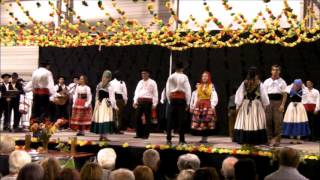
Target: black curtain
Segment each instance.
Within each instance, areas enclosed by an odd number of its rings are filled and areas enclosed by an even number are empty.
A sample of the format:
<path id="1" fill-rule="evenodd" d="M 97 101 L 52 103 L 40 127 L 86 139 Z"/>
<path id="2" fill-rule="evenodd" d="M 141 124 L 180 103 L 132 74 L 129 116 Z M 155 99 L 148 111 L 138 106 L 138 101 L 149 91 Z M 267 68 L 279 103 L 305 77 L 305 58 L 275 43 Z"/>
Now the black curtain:
<path id="1" fill-rule="evenodd" d="M 127 86 L 128 92 L 128 104 L 125 110 L 125 116 L 126 122 L 131 122 L 130 126 L 133 126 L 132 122 L 134 119 L 132 107 L 132 100 L 134 95 L 134 91 L 138 82 L 141 78 L 139 72 L 141 68 L 148 68 L 152 71 L 151 78 L 157 82 L 160 94 L 164 86 L 169 73 L 169 62 L 170 52 L 168 49 L 156 46 L 138 46 L 116 47 L 109 47 L 89 46 L 87 47 L 66 48 L 48 47 L 41 47 L 39 53 L 39 62 L 49 62 L 51 70 L 55 79 L 61 75 L 65 76 L 68 84 L 71 81 L 73 76 L 78 76 L 82 74 L 88 76 L 88 84 L 91 88 L 93 93 L 95 93 L 95 88 L 101 79 L 102 74 L 104 70 L 108 69 L 112 71 L 119 70 L 121 73 L 120 79 L 124 80 Z"/>
<path id="2" fill-rule="evenodd" d="M 219 99 L 219 103 L 217 107 L 218 123 L 218 129 L 220 134 L 227 134 L 228 121 L 227 120 L 227 105 L 229 97 L 233 88 L 237 88 L 243 80 L 246 74 L 248 67 L 255 66 L 259 69 L 262 81 L 269 77 L 270 73 L 270 68 L 272 64 L 278 64 L 282 66 L 282 77 L 290 84 L 294 78 L 310 79 L 314 81 L 316 89 L 319 87 L 320 61 L 320 41 L 310 43 L 302 43 L 292 48 L 275 45 L 260 44 L 246 45 L 236 48 L 221 48 L 215 49 L 197 48 L 184 51 L 173 51 L 173 63 L 179 59 L 184 61 L 186 67 L 185 72 L 189 76 L 192 88 L 194 90 L 195 83 L 199 80 L 203 70 L 209 70 L 212 75 L 213 82 L 218 93 Z M 66 76 L 69 81 L 73 75 L 87 74 L 89 80 L 89 84 L 93 90 L 99 81 L 102 73 L 105 69 L 116 70 L 120 70 L 123 76 L 122 78 L 127 83 L 129 99 L 129 106 L 131 107 L 134 90 L 139 79 L 139 69 L 143 67 L 148 67 L 153 71 L 152 78 L 157 81 L 159 90 L 159 98 L 168 76 L 170 52 L 168 49 L 156 46 L 138 46 L 116 47 L 106 47 L 91 46 L 87 47 L 67 48 L 46 47 L 40 48 L 39 62 L 51 62 L 51 69 L 55 77 L 62 75 Z M 130 119 L 131 109 L 129 108 L 126 113 L 127 118 Z"/>

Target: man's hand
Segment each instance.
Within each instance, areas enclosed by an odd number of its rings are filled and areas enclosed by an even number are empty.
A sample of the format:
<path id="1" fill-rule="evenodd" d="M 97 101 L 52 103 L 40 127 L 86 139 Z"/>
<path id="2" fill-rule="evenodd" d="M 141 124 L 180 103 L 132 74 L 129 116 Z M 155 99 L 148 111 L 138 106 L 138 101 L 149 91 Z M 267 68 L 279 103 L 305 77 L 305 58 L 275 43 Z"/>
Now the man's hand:
<path id="1" fill-rule="evenodd" d="M 137 109 L 138 108 L 138 104 L 136 103 L 134 103 L 133 106 L 134 109 Z"/>
<path id="2" fill-rule="evenodd" d="M 284 111 L 284 105 L 280 105 L 279 109 L 280 110 L 278 111 L 283 113 Z"/>

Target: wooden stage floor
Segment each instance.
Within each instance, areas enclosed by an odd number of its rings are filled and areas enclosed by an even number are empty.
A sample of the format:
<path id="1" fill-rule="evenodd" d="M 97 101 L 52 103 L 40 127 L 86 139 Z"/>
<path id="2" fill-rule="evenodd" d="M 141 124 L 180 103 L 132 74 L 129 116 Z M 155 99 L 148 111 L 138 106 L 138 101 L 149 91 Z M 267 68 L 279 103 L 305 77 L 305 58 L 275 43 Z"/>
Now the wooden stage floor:
<path id="1" fill-rule="evenodd" d="M 127 142 L 130 146 L 137 147 L 144 147 L 149 144 L 161 145 L 166 143 L 166 135 L 163 133 L 151 133 L 151 134 L 148 140 L 134 138 L 135 134 L 134 132 L 126 132 L 120 135 L 116 134 L 107 135 L 111 141 L 107 143 L 110 145 L 121 145 Z M 290 147 L 301 151 L 308 154 L 320 155 L 320 142 L 316 142 L 304 141 L 303 144 L 289 144 L 290 140 L 283 138 L 279 148 L 284 147 Z M 209 144 L 206 145 L 218 148 L 237 149 L 242 147 L 239 144 L 232 142 L 230 138 L 225 136 L 211 136 L 208 138 Z M 70 137 L 74 137 L 76 134 L 75 132 L 67 131 L 61 131 L 54 134 L 51 138 L 51 140 L 57 140 L 58 138 L 62 141 L 68 141 Z M 87 132 L 85 136 L 78 137 L 78 140 L 94 141 L 98 141 L 99 136 L 95 134 Z M 25 136 L 25 133 L 14 133 L 0 132 L 0 135 L 7 135 L 12 137 L 18 140 L 23 140 Z M 201 138 L 187 134 L 186 137 L 187 144 L 200 145 L 198 142 Z M 172 141 L 174 145 L 178 144 L 178 136 L 176 133 Z M 259 147 L 258 145 L 259 149 L 263 149 L 267 150 L 271 148 L 270 147 L 263 145 Z"/>

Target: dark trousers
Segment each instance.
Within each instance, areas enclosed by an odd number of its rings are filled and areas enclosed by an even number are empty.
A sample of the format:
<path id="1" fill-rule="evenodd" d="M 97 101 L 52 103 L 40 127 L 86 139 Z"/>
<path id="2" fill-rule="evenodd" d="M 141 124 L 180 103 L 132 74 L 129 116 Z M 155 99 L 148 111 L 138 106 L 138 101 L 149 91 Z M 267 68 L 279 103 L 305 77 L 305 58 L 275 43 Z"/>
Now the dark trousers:
<path id="1" fill-rule="evenodd" d="M 317 118 L 317 114 L 316 114 L 313 112 L 307 111 L 308 121 L 311 133 L 310 135 L 310 139 L 313 140 L 317 140 L 319 137 L 319 130 L 320 128 L 316 126 L 319 126 L 318 122 L 317 124 L 318 119 Z"/>
<path id="2" fill-rule="evenodd" d="M 68 109 L 69 105 L 68 107 L 68 101 L 66 104 L 62 105 L 56 105 L 55 110 L 55 116 L 56 120 L 59 119 L 69 119 L 69 114 Z"/>
<path id="3" fill-rule="evenodd" d="M 179 125 L 179 140 L 180 142 L 184 142 L 185 140 L 185 131 L 186 113 L 186 101 L 181 99 L 171 99 L 171 101 L 169 105 L 168 113 L 167 126 L 167 140 L 170 141 L 171 141 L 172 138 L 171 131 L 173 128 L 174 121 L 177 121 Z"/>
<path id="4" fill-rule="evenodd" d="M 3 111 L 4 117 L 3 128 L 8 128 L 10 127 L 11 113 L 11 105 L 10 101 L 7 101 L 6 98 L 2 98 L 1 101 L 1 107 L 2 111 L 1 114 Z"/>
<path id="5" fill-rule="evenodd" d="M 136 122 L 137 126 L 136 131 L 136 136 L 139 137 L 148 138 L 150 133 L 150 124 L 151 118 L 152 102 L 139 102 L 137 110 L 137 118 Z M 143 123 L 142 117 L 144 113 L 145 117 L 145 121 Z"/>
<path id="6" fill-rule="evenodd" d="M 49 106 L 50 104 L 49 99 L 49 95 L 45 94 L 41 95 L 37 94 L 34 94 L 33 97 L 32 111 L 31 115 L 31 119 L 37 122 L 43 122 L 46 120 L 48 120 L 49 110 Z"/>
<path id="7" fill-rule="evenodd" d="M 115 116 L 114 120 L 115 118 L 115 124 L 116 132 L 120 132 L 124 127 L 123 126 L 124 122 L 123 124 L 123 112 L 125 111 L 123 111 L 125 107 L 125 101 L 122 99 L 117 99 L 116 102 L 117 108 L 118 106 L 118 111 L 114 111 Z"/>
<path id="8" fill-rule="evenodd" d="M 6 108 L 5 111 L 5 118 L 4 123 L 5 121 L 5 127 L 10 127 L 11 113 L 13 109 L 14 114 L 14 121 L 13 128 L 18 128 L 19 124 L 20 124 L 20 120 L 21 114 L 19 111 L 19 107 L 20 99 L 12 99 L 11 101 L 7 102 L 8 104 L 6 105 L 10 108 Z"/>

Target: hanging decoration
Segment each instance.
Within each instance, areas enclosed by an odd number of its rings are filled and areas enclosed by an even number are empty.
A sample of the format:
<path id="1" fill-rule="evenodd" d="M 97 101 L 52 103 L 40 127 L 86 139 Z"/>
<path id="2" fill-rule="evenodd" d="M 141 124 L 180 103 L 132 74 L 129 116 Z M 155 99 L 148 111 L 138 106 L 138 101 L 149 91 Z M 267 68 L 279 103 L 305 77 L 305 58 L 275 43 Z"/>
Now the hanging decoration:
<path id="1" fill-rule="evenodd" d="M 228 0 L 221 0 L 224 10 L 234 19 L 229 25 L 217 18 L 207 2 L 203 0 L 203 8 L 207 15 L 205 20 L 202 24 L 191 14 L 187 20 L 180 20 L 170 0 L 166 0 L 165 6 L 171 16 L 165 24 L 156 12 L 156 4 L 155 0 L 132 0 L 132 3 L 145 3 L 151 18 L 150 22 L 144 25 L 136 19 L 130 18 L 125 11 L 118 5 L 117 0 L 111 0 L 112 7 L 117 13 L 117 17 L 110 14 L 110 8 L 106 9 L 103 0 L 98 0 L 96 4 L 88 3 L 88 0 L 81 1 L 81 5 L 85 7 L 96 5 L 103 13 L 106 17 L 94 23 L 87 22 L 84 17 L 79 16 L 75 10 L 68 6 L 68 0 L 63 0 L 70 14 L 77 20 L 73 23 L 69 21 L 61 11 L 56 8 L 54 2 L 50 0 L 48 2 L 40 1 L 36 1 L 34 5 L 37 8 L 42 8 L 44 3 L 49 3 L 51 10 L 48 14 L 52 17 L 52 21 L 48 23 L 39 22 L 32 16 L 32 12 L 26 8 L 21 4 L 20 0 L 14 2 L 10 2 L 0 1 L 6 12 L 12 20 L 7 24 L 0 27 L 0 38 L 2 46 L 16 46 L 20 45 L 27 46 L 46 46 L 67 47 L 90 46 L 94 45 L 105 46 L 155 45 L 161 46 L 174 50 L 185 50 L 189 48 L 210 48 L 237 47 L 247 44 L 263 43 L 270 44 L 276 44 L 288 47 L 292 47 L 302 42 L 312 42 L 317 41 L 320 37 L 320 21 L 311 7 L 308 7 L 304 18 L 300 21 L 289 5 L 288 0 L 283 0 L 283 7 L 280 15 L 275 15 L 268 6 L 269 0 L 263 0 L 265 7 L 264 11 L 259 12 L 254 18 L 249 21 L 243 14 L 234 11 Z M 15 14 L 12 9 L 13 3 L 16 3 L 30 22 L 24 24 Z M 290 25 L 287 29 L 280 26 L 280 21 L 284 20 Z M 58 28 L 54 24 L 55 17 L 61 19 L 61 24 Z M 313 27 L 305 26 L 311 17 L 315 23 Z M 258 22 L 263 22 L 264 28 L 260 29 L 255 28 Z M 219 31 L 213 31 L 209 29 L 213 26 L 218 27 Z M 191 24 L 199 30 L 195 31 L 190 28 Z"/>

